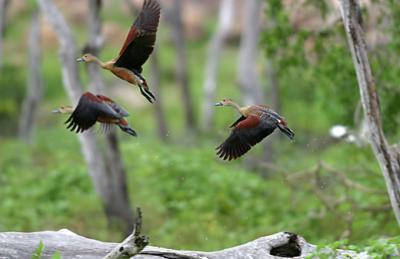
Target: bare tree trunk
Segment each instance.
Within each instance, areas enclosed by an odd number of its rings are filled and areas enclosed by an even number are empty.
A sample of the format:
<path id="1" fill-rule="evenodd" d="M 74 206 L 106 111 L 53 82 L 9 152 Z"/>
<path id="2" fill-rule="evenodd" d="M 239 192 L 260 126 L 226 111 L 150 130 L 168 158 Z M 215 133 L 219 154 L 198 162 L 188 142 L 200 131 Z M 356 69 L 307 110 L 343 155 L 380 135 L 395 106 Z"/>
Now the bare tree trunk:
<path id="1" fill-rule="evenodd" d="M 244 25 L 242 31 L 237 72 L 238 76 L 238 83 L 241 91 L 242 103 L 246 105 L 257 103 L 264 103 L 264 95 L 260 85 L 259 76 L 257 72 L 257 61 L 259 53 L 258 49 L 261 17 L 261 4 L 260 0 L 246 0 L 244 8 Z"/>
<path id="2" fill-rule="evenodd" d="M 9 6 L 10 0 L 0 0 L 0 68 L 1 68 L 4 62 L 3 59 L 3 40 L 5 32 L 6 26 L 6 16 L 7 10 Z"/>
<path id="3" fill-rule="evenodd" d="M 106 175 L 107 179 L 108 187 L 112 192 L 113 196 L 112 198 L 113 202 L 111 206 L 106 207 L 106 213 L 109 217 L 109 219 L 114 218 L 118 221 L 123 224 L 123 228 L 127 233 L 132 230 L 133 215 L 129 198 L 125 168 L 121 156 L 117 134 L 114 128 L 105 136 L 106 144 L 105 148 L 106 152 L 106 166 L 109 173 Z M 102 0 L 90 0 L 89 4 L 88 23 L 89 37 L 83 52 L 89 52 L 93 54 L 98 55 L 102 46 L 104 41 L 101 33 L 102 23 L 100 15 L 102 4 Z M 89 63 L 88 68 L 89 76 L 91 80 L 90 87 L 91 90 L 96 93 L 105 93 L 105 85 L 101 76 L 101 72 L 99 66 L 93 63 Z"/>
<path id="4" fill-rule="evenodd" d="M 31 143 L 33 134 L 36 127 L 37 117 L 43 92 L 43 83 L 41 71 L 41 45 L 40 28 L 41 30 L 39 13 L 36 9 L 32 16 L 30 31 L 28 42 L 29 50 L 29 69 L 27 83 L 27 94 L 23 103 L 19 124 L 19 137 L 28 143 Z"/>
<path id="5" fill-rule="evenodd" d="M 280 113 L 281 111 L 281 107 L 279 89 L 279 83 L 277 73 L 271 62 L 272 61 L 267 60 L 266 68 L 265 69 L 268 82 L 267 93 L 267 100 L 270 105 L 276 112 Z"/>
<path id="6" fill-rule="evenodd" d="M 214 109 L 213 104 L 215 102 L 216 84 L 219 60 L 223 45 L 226 38 L 227 37 L 233 21 L 234 13 L 234 0 L 222 0 L 220 4 L 219 15 L 218 27 L 211 40 L 208 52 L 207 62 L 205 68 L 205 79 L 203 87 L 204 95 L 203 106 L 202 113 L 203 111 L 202 125 L 204 130 L 211 129 L 213 122 Z"/>
<path id="7" fill-rule="evenodd" d="M 155 106 L 156 118 L 158 126 L 158 135 L 163 142 L 167 141 L 168 133 L 168 129 L 165 117 L 165 113 L 162 105 L 162 101 L 160 91 L 160 65 L 158 55 L 158 49 L 156 45 L 150 59 L 150 80 L 152 88 L 154 91 L 155 96 L 157 100 L 154 105 Z"/>
<path id="8" fill-rule="evenodd" d="M 77 52 L 77 47 L 71 32 L 64 18 L 51 0 L 37 0 L 42 14 L 47 18 L 57 35 L 60 45 L 60 57 L 62 64 L 62 76 L 65 89 L 72 101 L 77 103 L 83 91 L 83 88 L 79 76 L 78 67 L 76 62 Z M 114 189 L 110 188 L 109 177 L 110 172 L 107 171 L 103 154 L 100 152 L 94 131 L 87 131 L 78 135 L 84 157 L 88 166 L 89 173 L 92 179 L 96 191 L 100 196 L 104 206 L 109 222 L 114 218 L 123 219 L 130 208 L 120 208 L 121 201 L 119 201 Z"/>
<path id="9" fill-rule="evenodd" d="M 260 84 L 259 76 L 257 72 L 257 63 L 259 52 L 258 43 L 259 45 L 259 38 L 261 18 L 261 0 L 247 0 L 244 4 L 244 21 L 241 38 L 238 62 L 237 71 L 237 79 L 241 95 L 243 105 L 261 104 L 265 103 L 263 91 Z M 268 140 L 263 143 L 264 151 L 264 161 L 272 161 L 272 141 Z M 245 159 L 246 164 L 254 164 L 254 160 Z M 263 171 L 263 176 L 267 176 L 267 172 Z"/>
<path id="10" fill-rule="evenodd" d="M 83 50 L 84 53 L 91 53 L 97 56 L 102 48 L 104 40 L 101 33 L 102 27 L 102 23 L 100 15 L 101 8 L 102 4 L 102 0 L 89 0 L 88 25 L 88 40 Z M 90 88 L 97 93 L 104 93 L 105 89 L 104 81 L 102 79 L 99 66 L 94 63 L 88 63 L 87 66 L 90 79 Z"/>
<path id="11" fill-rule="evenodd" d="M 272 107 L 277 113 L 281 112 L 279 92 L 279 84 L 277 75 L 275 69 L 272 64 L 270 60 L 266 60 L 265 72 L 267 79 L 268 84 L 267 89 L 266 100 L 270 107 Z M 274 154 L 273 143 L 275 143 L 274 138 L 282 138 L 281 134 L 274 134 L 265 142 L 264 147 L 264 162 L 268 163 L 272 163 L 274 160 Z"/>
<path id="12" fill-rule="evenodd" d="M 393 210 L 398 223 L 400 224 L 400 152 L 398 147 L 389 145 L 382 130 L 380 108 L 378 95 L 375 82 L 369 61 L 363 28 L 362 27 L 361 10 L 357 0 L 340 0 L 343 21 L 357 76 L 361 99 L 365 117 L 370 136 L 370 143 L 378 161 L 386 183 L 387 189 Z"/>
<path id="13" fill-rule="evenodd" d="M 169 19 L 171 23 L 173 32 L 172 34 L 172 38 L 175 43 L 177 54 L 176 64 L 177 66 L 177 77 L 182 89 L 182 100 L 184 107 L 185 119 L 186 127 L 189 133 L 193 131 L 196 127 L 195 115 L 193 101 L 190 92 L 188 74 L 188 62 L 187 55 L 186 42 L 184 32 L 184 28 L 182 20 L 182 0 L 174 0 L 171 11 Z"/>

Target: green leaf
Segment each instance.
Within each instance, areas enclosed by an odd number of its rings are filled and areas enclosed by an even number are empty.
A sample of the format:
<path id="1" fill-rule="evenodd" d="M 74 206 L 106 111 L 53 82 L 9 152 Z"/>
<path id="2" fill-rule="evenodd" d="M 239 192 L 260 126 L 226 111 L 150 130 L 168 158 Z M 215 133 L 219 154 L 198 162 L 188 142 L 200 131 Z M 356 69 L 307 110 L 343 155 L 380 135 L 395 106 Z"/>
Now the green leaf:
<path id="1" fill-rule="evenodd" d="M 34 259 L 40 259 L 42 257 L 42 253 L 44 249 L 44 245 L 42 241 L 40 241 L 40 242 L 34 253 L 31 258 Z"/>

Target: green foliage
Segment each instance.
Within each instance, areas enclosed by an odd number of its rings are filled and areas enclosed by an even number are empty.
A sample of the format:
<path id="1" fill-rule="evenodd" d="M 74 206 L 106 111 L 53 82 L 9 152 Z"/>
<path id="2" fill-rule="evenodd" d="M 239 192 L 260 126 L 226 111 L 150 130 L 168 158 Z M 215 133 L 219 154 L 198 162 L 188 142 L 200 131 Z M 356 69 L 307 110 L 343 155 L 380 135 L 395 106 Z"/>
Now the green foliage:
<path id="1" fill-rule="evenodd" d="M 336 258 L 338 248 L 339 249 L 344 249 L 349 250 L 369 256 L 368 258 L 378 259 L 391 258 L 398 258 L 400 255 L 400 237 L 393 238 L 388 238 L 372 239 L 367 241 L 366 244 L 354 245 L 349 245 L 348 240 L 340 240 L 327 245 L 318 245 L 316 251 L 306 257 L 307 258 L 316 258 L 325 259 Z M 348 255 L 348 258 L 352 258 L 352 256 Z"/>
<path id="2" fill-rule="evenodd" d="M 40 259 L 42 257 L 42 253 L 44 249 L 44 245 L 42 241 L 40 241 L 38 246 L 31 258 L 32 259 Z"/>
<path id="3" fill-rule="evenodd" d="M 299 178 L 295 187 L 290 186 L 279 171 L 268 179 L 261 178 L 253 171 L 243 169 L 238 162 L 228 163 L 217 160 L 213 151 L 208 147 L 216 141 L 204 140 L 203 144 L 192 148 L 182 145 L 162 145 L 145 137 L 134 139 L 121 135 L 123 139 L 122 150 L 128 177 L 128 184 L 133 205 L 141 207 L 144 215 L 144 233 L 150 236 L 154 244 L 175 248 L 213 250 L 245 242 L 261 236 L 284 230 L 298 233 L 306 237 L 309 242 L 316 243 L 331 242 L 339 238 L 347 229 L 346 216 L 351 212 L 354 218 L 350 242 L 357 243 L 370 236 L 397 235 L 397 225 L 390 211 L 372 213 L 354 210 L 351 204 L 355 203 L 360 207 L 374 207 L 389 203 L 386 196 L 346 189 L 324 170 L 320 174 L 324 193 L 342 200 L 346 192 L 349 196 L 349 201 L 337 206 L 334 212 L 327 209 L 322 201 L 316 197 L 312 177 Z M 14 141 L 2 141 L 0 147 L 0 172 L 0 196 L 3 200 L 0 204 L 0 231 L 32 231 L 44 229 L 68 228 L 80 234 L 103 240 L 118 240 L 122 238 L 121 233 L 108 229 L 100 201 L 94 191 L 83 160 L 79 152 L 79 145 L 74 134 L 66 132 L 61 122 L 57 128 L 39 131 L 37 143 L 30 148 Z M 339 145 L 319 152 L 318 157 L 346 173 L 353 180 L 370 188 L 385 190 L 384 184 L 380 174 L 378 168 L 369 149 L 362 150 L 350 145 Z M 306 154 L 300 150 L 287 157 L 280 155 L 276 165 L 292 172 L 306 169 L 315 164 L 314 153 Z M 364 166 L 354 167 L 354 163 Z"/>
<path id="4" fill-rule="evenodd" d="M 58 251 L 56 251 L 52 256 L 51 258 L 54 259 L 62 259 L 61 253 Z"/>
<path id="5" fill-rule="evenodd" d="M 25 83 L 25 77 L 23 73 L 14 65 L 12 65 L 7 63 L 1 68 L 0 85 L 2 101 L 0 103 L 0 135 L 10 135 L 16 132 L 20 110 L 24 93 Z"/>
<path id="6" fill-rule="evenodd" d="M 44 252 L 45 247 L 42 241 L 40 241 L 38 247 L 36 249 L 34 255 L 33 253 L 31 259 L 41 259 L 43 255 L 43 250 Z M 54 259 L 61 259 L 62 257 L 59 251 L 56 251 L 52 256 L 51 258 Z"/>
<path id="7" fill-rule="evenodd" d="M 280 92 L 286 116 L 295 119 L 291 124 L 300 125 L 302 130 L 317 132 L 323 130 L 327 131 L 330 126 L 337 124 L 353 125 L 354 115 L 359 99 L 359 95 L 355 72 L 342 25 L 333 26 L 326 29 L 317 30 L 299 26 L 295 28 L 289 19 L 289 11 L 284 8 L 282 0 L 267 1 L 266 14 L 268 18 L 268 25 L 264 32 L 262 45 L 265 50 L 266 56 L 272 63 L 278 77 Z M 370 58 L 376 78 L 382 106 L 383 122 L 387 134 L 394 138 L 399 135 L 398 126 L 400 122 L 400 108 L 397 104 L 400 97 L 400 91 L 396 83 L 400 80 L 399 75 L 398 56 L 393 56 L 392 53 L 398 53 L 399 48 L 397 31 L 400 26 L 399 22 L 400 4 L 396 1 L 389 2 L 393 24 L 384 28 L 393 39 L 386 48 L 378 48 L 371 52 Z M 326 13 L 326 6 L 325 1 L 315 1 L 311 0 L 306 3 L 319 9 L 322 18 Z M 309 114 L 309 120 L 300 114 Z M 307 101 L 308 105 L 304 106 L 304 101 Z"/>

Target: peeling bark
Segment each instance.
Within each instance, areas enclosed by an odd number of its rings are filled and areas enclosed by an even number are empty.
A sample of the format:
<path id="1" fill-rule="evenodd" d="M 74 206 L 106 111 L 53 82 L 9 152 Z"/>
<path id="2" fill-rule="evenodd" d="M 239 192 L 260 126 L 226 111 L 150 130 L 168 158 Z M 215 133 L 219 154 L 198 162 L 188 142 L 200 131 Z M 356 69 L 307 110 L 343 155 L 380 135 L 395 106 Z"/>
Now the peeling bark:
<path id="1" fill-rule="evenodd" d="M 382 126 L 379 101 L 379 97 L 377 91 L 377 87 L 374 79 L 368 57 L 367 46 L 365 40 L 365 35 L 362 26 L 361 10 L 357 0 L 340 0 L 340 5 L 342 17 L 347 37 L 349 48 L 350 48 L 359 86 L 361 101 L 369 133 L 371 145 L 376 158 L 379 164 L 386 183 L 386 185 L 393 211 L 396 217 L 398 223 L 400 226 L 400 152 L 389 145 L 385 137 Z"/>

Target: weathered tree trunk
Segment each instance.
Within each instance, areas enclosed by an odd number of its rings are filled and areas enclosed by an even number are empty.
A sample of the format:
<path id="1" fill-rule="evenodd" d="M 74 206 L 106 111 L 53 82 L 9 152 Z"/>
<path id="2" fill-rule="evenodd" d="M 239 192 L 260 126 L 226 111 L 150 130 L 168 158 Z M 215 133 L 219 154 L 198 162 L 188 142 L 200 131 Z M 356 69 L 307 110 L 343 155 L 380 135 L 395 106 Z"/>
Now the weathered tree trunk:
<path id="1" fill-rule="evenodd" d="M 259 76 L 257 72 L 257 62 L 259 54 L 258 48 L 262 8 L 260 0 L 247 0 L 244 5 L 244 23 L 242 31 L 239 54 L 238 66 L 237 68 L 238 82 L 241 92 L 242 104 L 247 105 L 258 103 L 264 103 L 264 94 L 261 88 L 260 83 Z"/>
<path id="2" fill-rule="evenodd" d="M 29 50 L 29 60 L 27 84 L 27 92 L 21 112 L 19 124 L 19 137 L 28 143 L 31 143 L 33 134 L 36 127 L 38 113 L 43 91 L 43 83 L 41 71 L 41 45 L 40 28 L 41 30 L 39 13 L 36 9 L 32 16 L 31 24 L 28 42 Z"/>
<path id="3" fill-rule="evenodd" d="M 156 45 L 150 58 L 150 83 L 154 93 L 157 100 L 154 104 L 156 116 L 156 122 L 158 125 L 158 134 L 161 140 L 165 142 L 168 138 L 168 129 L 164 110 L 162 104 L 162 100 L 160 90 L 160 65 L 158 55 L 158 49 Z"/>
<path id="4" fill-rule="evenodd" d="M 178 81 L 181 86 L 182 94 L 182 100 L 185 117 L 186 128 L 189 133 L 193 132 L 196 127 L 196 123 L 194 107 L 193 102 L 190 91 L 188 73 L 188 61 L 187 54 L 186 41 L 184 32 L 184 28 L 182 20 L 182 0 L 174 0 L 168 19 L 169 19 L 172 26 L 173 33 L 172 34 L 172 38 L 175 44 L 177 55 L 176 61 L 177 77 Z"/>
<path id="5" fill-rule="evenodd" d="M 224 42 L 227 37 L 233 21 L 234 15 L 234 0 L 221 0 L 219 12 L 218 27 L 213 36 L 211 40 L 210 45 L 208 51 L 207 62 L 205 66 L 205 79 L 203 87 L 204 96 L 203 96 L 202 121 L 202 125 L 204 130 L 208 130 L 212 127 L 213 123 L 214 108 L 213 105 L 215 102 L 216 85 L 219 61 Z"/>
<path id="6" fill-rule="evenodd" d="M 10 0 L 0 0 L 0 69 L 2 66 L 4 61 L 3 60 L 3 40 L 5 32 L 6 26 L 6 16 L 7 10 L 9 6 L 10 2 Z"/>
<path id="7" fill-rule="evenodd" d="M 62 78 L 65 89 L 73 103 L 77 103 L 83 91 L 83 88 L 79 76 L 78 67 L 76 62 L 77 52 L 77 47 L 70 30 L 64 18 L 52 1 L 46 0 L 37 0 L 42 13 L 48 20 L 53 27 L 58 37 L 60 45 L 60 59 L 62 63 Z M 114 199 L 121 196 L 116 196 L 114 188 L 110 188 L 109 177 L 112 172 L 107 171 L 104 157 L 99 148 L 94 131 L 87 131 L 78 135 L 81 146 L 82 152 L 88 166 L 89 173 L 92 179 L 96 191 L 99 195 L 102 201 L 109 220 L 116 218 L 121 219 L 126 217 L 127 208 L 123 208 L 119 205 L 121 201 Z"/>
<path id="8" fill-rule="evenodd" d="M 111 201 L 113 199 L 112 206 L 106 206 L 106 213 L 109 218 L 109 222 L 113 222 L 115 218 L 120 224 L 121 222 L 126 233 L 131 232 L 133 215 L 129 199 L 125 168 L 124 167 L 119 147 L 119 143 L 116 130 L 113 128 L 105 136 L 106 143 L 105 147 L 106 155 L 106 170 L 111 173 L 106 174 L 108 186 L 112 194 Z M 89 0 L 88 29 L 89 35 L 87 43 L 84 49 L 84 52 L 89 52 L 95 55 L 98 55 L 102 47 L 104 41 L 101 33 L 102 23 L 100 13 L 102 5 L 102 0 Z M 90 85 L 90 89 L 95 93 L 100 94 L 104 94 L 106 91 L 104 82 L 101 76 L 101 72 L 99 66 L 93 63 L 89 63 L 88 68 L 89 76 L 91 80 Z"/>
<path id="9" fill-rule="evenodd" d="M 108 243 L 86 238 L 78 235 L 68 230 L 64 229 L 56 232 L 50 231 L 28 233 L 6 232 L 0 233 L 0 258 L 20 259 L 31 258 L 39 244 L 40 240 L 44 245 L 44 249 L 42 253 L 43 258 L 49 258 L 57 251 L 61 254 L 62 258 L 68 258 L 72 259 L 83 258 L 88 259 L 111 258 L 119 258 L 117 257 L 104 257 L 119 244 L 115 243 Z M 139 259 L 158 259 L 163 258 L 186 259 L 241 259 L 245 258 L 264 259 L 283 258 L 281 257 L 293 258 L 305 258 L 316 250 L 316 246 L 311 244 L 307 243 L 305 239 L 295 234 L 286 232 L 282 232 L 271 235 L 262 237 L 244 244 L 222 250 L 210 252 L 194 251 L 176 250 L 152 246 L 146 246 L 144 250 L 132 258 Z M 336 250 L 336 258 L 369 258 L 365 253 L 358 254 L 354 251 L 342 250 Z"/>
<path id="10" fill-rule="evenodd" d="M 389 145 L 382 130 L 379 100 L 375 82 L 369 62 L 365 37 L 361 22 L 361 10 L 357 0 L 340 0 L 342 17 L 357 76 L 361 99 L 365 117 L 370 136 L 370 143 L 378 161 L 385 180 L 392 207 L 398 223 L 400 224 L 400 152 L 398 148 Z"/>

